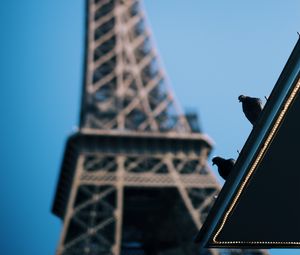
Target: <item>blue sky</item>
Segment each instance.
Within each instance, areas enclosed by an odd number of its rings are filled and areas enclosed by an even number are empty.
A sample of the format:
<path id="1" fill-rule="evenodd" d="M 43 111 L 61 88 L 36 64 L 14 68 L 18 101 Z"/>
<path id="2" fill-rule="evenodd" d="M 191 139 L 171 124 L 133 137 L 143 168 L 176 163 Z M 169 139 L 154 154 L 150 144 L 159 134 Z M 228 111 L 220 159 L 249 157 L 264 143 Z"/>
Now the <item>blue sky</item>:
<path id="1" fill-rule="evenodd" d="M 19 254 L 26 255 L 54 254 L 61 228 L 61 222 L 50 213 L 51 206 L 66 138 L 78 123 L 79 115 L 83 65 L 84 0 L 28 0 L 26 1 L 2 1 L 0 11 L 0 24 L 1 32 L 0 49 L 1 57 L 0 61 L 1 119 L 0 161 L 2 166 L 1 175 L 0 198 L 2 203 L 0 222 L 0 240 L 1 254 L 15 255 Z M 230 1 L 201 1 L 197 0 L 185 1 L 161 1 L 145 0 L 144 3 L 159 51 L 173 88 L 183 108 L 192 108 L 199 112 L 202 129 L 215 140 L 215 149 L 213 155 L 219 154 L 226 157 L 237 157 L 237 149 L 241 149 L 251 129 L 251 125 L 244 117 L 236 97 L 242 93 L 262 98 L 269 95 L 298 37 L 296 32 L 300 30 L 299 14 L 300 2 L 295 0 L 283 1 L 276 0 Z M 299 254 L 299 250 L 272 250 L 271 254 Z"/>

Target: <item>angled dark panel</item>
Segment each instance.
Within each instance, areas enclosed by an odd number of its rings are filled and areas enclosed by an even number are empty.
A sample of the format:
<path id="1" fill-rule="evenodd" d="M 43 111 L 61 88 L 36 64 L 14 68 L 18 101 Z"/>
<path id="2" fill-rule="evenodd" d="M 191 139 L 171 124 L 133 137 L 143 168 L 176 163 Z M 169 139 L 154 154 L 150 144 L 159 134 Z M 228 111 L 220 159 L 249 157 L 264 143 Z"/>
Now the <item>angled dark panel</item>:
<path id="1" fill-rule="evenodd" d="M 300 137 L 300 98 L 299 94 L 300 86 L 300 45 L 299 40 L 276 84 L 257 124 L 252 131 L 244 147 L 228 180 L 225 184 L 220 194 L 197 237 L 196 241 L 200 242 L 201 246 L 223 248 L 273 248 L 289 247 L 293 248 L 300 247 Z"/>

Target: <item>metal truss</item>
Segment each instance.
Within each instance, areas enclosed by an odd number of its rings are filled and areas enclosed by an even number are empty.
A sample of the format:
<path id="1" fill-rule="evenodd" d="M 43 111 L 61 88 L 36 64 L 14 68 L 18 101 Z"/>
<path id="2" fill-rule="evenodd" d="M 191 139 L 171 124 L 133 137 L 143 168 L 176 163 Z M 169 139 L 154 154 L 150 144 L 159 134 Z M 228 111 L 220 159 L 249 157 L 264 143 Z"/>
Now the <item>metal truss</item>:
<path id="1" fill-rule="evenodd" d="M 184 116 L 179 109 L 168 86 L 166 77 L 160 67 L 157 54 L 151 43 L 150 32 L 145 23 L 145 15 L 141 10 L 139 1 L 131 0 L 104 0 L 98 1 L 90 0 L 88 4 L 88 12 L 86 73 L 81 116 L 81 127 L 109 130 L 114 129 L 144 131 L 165 131 L 189 132 L 190 128 Z"/>
<path id="2" fill-rule="evenodd" d="M 126 151 L 126 146 L 122 152 L 85 151 L 76 158 L 74 174 L 69 172 L 62 166 L 61 177 L 73 180 L 66 187 L 60 181 L 56 197 L 57 201 L 65 201 L 60 192 L 66 192 L 68 196 L 62 213 L 55 213 L 64 220 L 57 255 L 91 254 L 110 255 L 145 255 L 209 254 L 213 255 L 230 254 L 264 254 L 260 252 L 256 253 L 231 253 L 227 251 L 207 250 L 200 252 L 191 240 L 204 221 L 220 188 L 207 165 L 207 157 L 213 145 L 203 138 L 208 146 L 202 145 L 189 152 L 172 153 L 172 149 L 157 154 L 150 146 L 146 151 L 135 153 Z M 184 134 L 190 138 L 194 135 L 187 120 L 176 103 L 168 84 L 166 76 L 160 66 L 156 50 L 152 46 L 149 29 L 145 22 L 145 16 L 138 0 L 87 0 L 86 60 L 79 133 L 87 129 L 91 133 L 104 132 L 109 135 L 118 133 L 120 137 L 131 132 L 137 135 L 150 136 L 154 134 L 164 134 L 166 139 Z M 168 241 L 155 248 L 156 243 L 165 239 Z M 132 246 L 135 240 L 145 246 Z M 131 205 L 138 212 L 131 216 Z"/>
<path id="3" fill-rule="evenodd" d="M 196 155 L 189 156 L 185 155 L 174 155 L 170 154 L 164 155 L 122 155 L 108 154 L 80 155 L 76 168 L 76 174 L 68 204 L 67 212 L 64 219 L 64 228 L 58 252 L 58 254 L 120 254 L 121 242 L 123 202 L 123 194 L 126 187 L 131 187 L 157 189 L 175 188 L 179 191 L 180 196 L 190 215 L 184 217 L 190 217 L 197 228 L 201 226 L 218 191 L 218 186 L 204 162 Z"/>

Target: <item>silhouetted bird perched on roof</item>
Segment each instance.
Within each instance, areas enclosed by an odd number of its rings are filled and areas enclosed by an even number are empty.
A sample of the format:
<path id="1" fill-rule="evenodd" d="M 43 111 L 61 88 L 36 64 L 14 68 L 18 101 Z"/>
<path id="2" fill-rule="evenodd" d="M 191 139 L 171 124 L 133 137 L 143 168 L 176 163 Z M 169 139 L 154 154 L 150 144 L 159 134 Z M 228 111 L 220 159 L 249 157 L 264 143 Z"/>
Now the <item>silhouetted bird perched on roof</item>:
<path id="1" fill-rule="evenodd" d="M 262 103 L 261 99 L 257 98 L 250 97 L 242 95 L 241 94 L 238 98 L 239 102 L 242 102 L 242 105 L 243 111 L 248 120 L 254 125 L 256 122 L 262 110 Z"/>
<path id="2" fill-rule="evenodd" d="M 218 171 L 221 177 L 225 180 L 226 180 L 235 163 L 235 160 L 231 158 L 229 159 L 225 159 L 221 157 L 215 157 L 212 159 L 213 165 L 217 165 L 218 169 Z"/>

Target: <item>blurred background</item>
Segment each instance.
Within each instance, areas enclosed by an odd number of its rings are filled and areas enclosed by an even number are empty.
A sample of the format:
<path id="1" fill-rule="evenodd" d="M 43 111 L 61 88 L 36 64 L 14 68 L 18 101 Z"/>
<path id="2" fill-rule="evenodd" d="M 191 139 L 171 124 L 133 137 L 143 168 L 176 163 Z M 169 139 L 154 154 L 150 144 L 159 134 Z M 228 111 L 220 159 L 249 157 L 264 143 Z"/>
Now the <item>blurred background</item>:
<path id="1" fill-rule="evenodd" d="M 0 150 L 1 172 L 0 199 L 1 203 L 0 220 L 0 245 L 2 254 L 15 255 L 19 254 L 26 255 L 54 254 L 61 230 L 61 222 L 50 213 L 66 138 L 78 124 L 83 73 L 84 39 L 84 0 L 43 0 L 28 0 L 26 1 L 2 1 L 0 11 L 1 38 L 0 43 L 0 86 L 2 98 L 0 102 L 1 116 L 1 131 Z M 144 5 L 160 55 L 174 91 L 183 109 L 199 112 L 202 129 L 216 142 L 212 155 L 237 158 L 237 151 L 241 149 L 251 130 L 251 125 L 245 118 L 237 98 L 241 94 L 263 98 L 269 95 L 287 60 L 298 38 L 297 32 L 300 28 L 299 16 L 300 2 L 295 0 L 285 1 L 272 0 L 260 1 L 256 0 L 245 2 L 234 0 L 220 2 L 212 1 L 162 1 L 144 0 Z M 270 254 L 299 254 L 298 250 L 274 250 Z"/>

